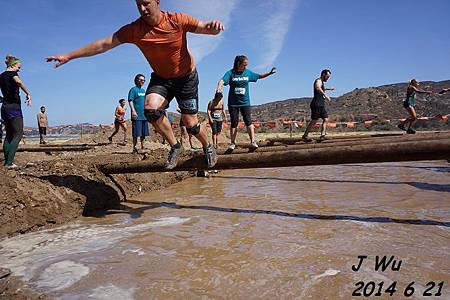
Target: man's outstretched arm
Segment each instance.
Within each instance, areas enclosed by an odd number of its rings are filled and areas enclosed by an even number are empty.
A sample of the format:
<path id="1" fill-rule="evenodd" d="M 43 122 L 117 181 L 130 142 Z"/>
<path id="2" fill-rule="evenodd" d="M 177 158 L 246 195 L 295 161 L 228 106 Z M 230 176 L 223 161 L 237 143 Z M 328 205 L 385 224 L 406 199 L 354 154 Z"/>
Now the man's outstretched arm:
<path id="1" fill-rule="evenodd" d="M 74 59 L 82 57 L 87 57 L 92 56 L 103 53 L 116 47 L 121 44 L 116 34 L 107 37 L 103 39 L 95 41 L 84 46 L 83 47 L 68 53 L 52 56 L 47 57 L 46 60 L 48 62 L 56 61 L 57 63 L 54 67 L 58 67 Z"/>
<path id="2" fill-rule="evenodd" d="M 203 34 L 216 35 L 218 34 L 225 29 L 225 27 L 220 21 L 216 20 L 213 20 L 208 22 L 204 21 L 199 21 L 197 28 L 194 32 L 198 34 Z"/>

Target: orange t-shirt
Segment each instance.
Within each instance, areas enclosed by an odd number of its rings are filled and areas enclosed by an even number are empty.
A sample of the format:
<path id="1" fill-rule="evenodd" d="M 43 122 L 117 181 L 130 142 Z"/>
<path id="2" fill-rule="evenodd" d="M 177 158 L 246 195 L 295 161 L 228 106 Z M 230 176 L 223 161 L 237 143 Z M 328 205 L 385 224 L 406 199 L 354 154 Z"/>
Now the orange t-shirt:
<path id="1" fill-rule="evenodd" d="M 195 67 L 195 62 L 187 47 L 187 42 L 186 33 L 195 31 L 200 21 L 190 16 L 182 13 L 172 13 L 161 11 L 161 22 L 156 26 L 150 26 L 141 18 L 129 24 L 124 26 L 115 33 L 121 43 L 132 43 L 139 47 L 156 74 L 167 79 L 182 77 L 187 75 L 193 71 Z"/>

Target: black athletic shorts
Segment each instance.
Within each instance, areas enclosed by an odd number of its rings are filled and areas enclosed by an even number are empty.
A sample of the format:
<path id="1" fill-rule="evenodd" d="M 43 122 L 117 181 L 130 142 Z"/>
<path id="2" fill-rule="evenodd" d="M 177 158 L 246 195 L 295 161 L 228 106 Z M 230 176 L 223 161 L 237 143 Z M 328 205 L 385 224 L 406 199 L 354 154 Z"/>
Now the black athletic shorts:
<path id="1" fill-rule="evenodd" d="M 39 134 L 42 135 L 46 135 L 46 127 L 39 127 Z"/>
<path id="2" fill-rule="evenodd" d="M 244 122 L 247 127 L 251 125 L 252 125 L 251 111 L 251 107 L 250 106 L 238 107 L 233 107 L 229 106 L 228 109 L 230 116 L 231 122 L 231 126 L 232 128 L 236 128 L 238 127 L 239 119 L 239 111 L 241 112 Z"/>
<path id="3" fill-rule="evenodd" d="M 408 107 L 413 107 L 414 109 L 414 104 L 412 104 L 408 101 L 403 101 L 403 107 L 406 109 L 410 108 Z"/>
<path id="4" fill-rule="evenodd" d="M 312 105 L 311 107 L 310 105 L 311 111 L 311 119 L 314 120 L 323 119 L 328 118 L 328 114 L 325 108 L 325 106 L 318 106 Z"/>
<path id="5" fill-rule="evenodd" d="M 224 122 L 220 121 L 216 121 L 214 120 L 211 122 L 210 123 L 212 131 L 212 134 L 217 135 L 215 134 L 220 134 L 222 130 L 222 123 Z"/>
<path id="6" fill-rule="evenodd" d="M 146 95 L 153 93 L 161 95 L 170 103 L 173 98 L 175 97 L 182 114 L 197 114 L 198 110 L 198 90 L 199 80 L 197 70 L 184 77 L 169 79 L 165 79 L 153 72 L 151 76 L 150 82 L 146 92 Z"/>

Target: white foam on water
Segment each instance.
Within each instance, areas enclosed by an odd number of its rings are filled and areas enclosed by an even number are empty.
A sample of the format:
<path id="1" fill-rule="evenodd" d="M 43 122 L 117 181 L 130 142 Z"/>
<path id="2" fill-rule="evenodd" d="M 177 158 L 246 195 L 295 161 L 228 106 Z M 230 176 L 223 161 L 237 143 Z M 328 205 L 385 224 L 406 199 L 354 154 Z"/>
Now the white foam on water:
<path id="1" fill-rule="evenodd" d="M 74 295 L 66 294 L 56 299 L 59 300 L 84 300 L 88 299 L 95 300 L 134 300 L 134 288 L 126 289 L 118 287 L 112 284 L 107 285 L 98 287 L 89 291 L 79 294 Z"/>
<path id="2" fill-rule="evenodd" d="M 343 221 L 345 222 L 357 224 L 367 228 L 372 228 L 377 226 L 378 225 L 372 222 L 363 221 L 353 220 L 345 220 L 347 221 Z"/>
<path id="3" fill-rule="evenodd" d="M 303 285 L 302 290 L 302 292 L 299 298 L 300 299 L 306 298 L 307 294 L 312 287 L 316 284 L 320 282 L 324 277 L 333 276 L 334 276 L 340 273 L 340 271 L 338 270 L 331 269 L 327 269 L 325 272 L 319 275 L 314 276 L 310 279 L 306 281 Z"/>
<path id="4" fill-rule="evenodd" d="M 0 266 L 11 269 L 14 276 L 22 276 L 25 281 L 29 281 L 33 283 L 38 274 L 44 269 L 53 264 L 59 267 L 56 263 L 72 259 L 76 256 L 84 255 L 106 249 L 119 242 L 137 233 L 145 231 L 156 227 L 171 226 L 181 224 L 190 220 L 190 218 L 168 217 L 163 217 L 147 223 L 136 225 L 127 226 L 117 225 L 95 225 L 78 223 L 18 236 L 4 240 L 0 242 Z M 52 285 L 52 289 L 60 289 Z M 63 281 L 60 286 L 64 286 Z"/>
<path id="5" fill-rule="evenodd" d="M 129 289 L 122 289 L 111 284 L 110 284 L 106 286 L 100 286 L 93 290 L 91 294 L 89 294 L 88 299 L 103 300 L 119 299 L 124 300 L 133 300 L 134 289 L 133 288 Z"/>
<path id="6" fill-rule="evenodd" d="M 317 280 L 321 278 L 329 276 L 334 276 L 341 272 L 339 270 L 329 269 L 327 270 L 323 273 L 319 275 L 315 276 L 314 277 L 315 280 Z"/>
<path id="7" fill-rule="evenodd" d="M 145 251 L 141 250 L 143 249 L 141 248 L 137 249 L 129 249 L 122 251 L 122 255 L 123 255 L 127 253 L 135 253 L 139 256 L 145 255 Z"/>
<path id="8" fill-rule="evenodd" d="M 39 277 L 35 284 L 39 287 L 47 290 L 54 291 L 65 289 L 77 282 L 83 277 L 89 274 L 89 267 L 72 261 L 60 261 L 62 262 L 55 263 L 46 268 Z"/>
<path id="9" fill-rule="evenodd" d="M 440 226 L 436 226 L 440 229 L 446 231 L 450 231 L 450 227 Z"/>

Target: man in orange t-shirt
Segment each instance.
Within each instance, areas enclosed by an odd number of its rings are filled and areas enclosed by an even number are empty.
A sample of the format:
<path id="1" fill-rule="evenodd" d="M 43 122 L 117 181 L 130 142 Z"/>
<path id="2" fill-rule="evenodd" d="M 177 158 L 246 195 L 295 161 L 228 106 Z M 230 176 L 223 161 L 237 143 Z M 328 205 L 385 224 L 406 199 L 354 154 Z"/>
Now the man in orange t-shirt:
<path id="1" fill-rule="evenodd" d="M 163 136 L 169 143 L 171 147 L 168 160 L 165 165 L 165 169 L 172 169 L 176 167 L 182 148 L 180 144 L 176 139 L 169 122 L 163 111 L 168 107 L 171 100 L 175 97 L 181 111 L 183 121 L 186 125 L 188 132 L 193 135 L 202 143 L 208 167 L 211 168 L 216 164 L 217 158 L 214 148 L 208 143 L 206 129 L 199 124 L 197 116 L 198 108 L 198 86 L 199 82 L 194 60 L 187 47 L 187 32 L 215 35 L 224 29 L 224 25 L 216 20 L 207 22 L 198 20 L 188 15 L 181 13 L 171 13 L 160 10 L 160 0 L 136 0 L 137 7 L 141 16 L 136 21 L 124 26 L 112 35 L 103 39 L 91 43 L 77 50 L 64 54 L 46 57 L 48 62 L 56 61 L 58 67 L 76 58 L 92 56 L 108 51 L 124 43 L 131 43 L 136 45 L 143 53 L 153 70 L 149 85 L 146 92 L 145 103 L 145 114 L 147 119 Z"/>

